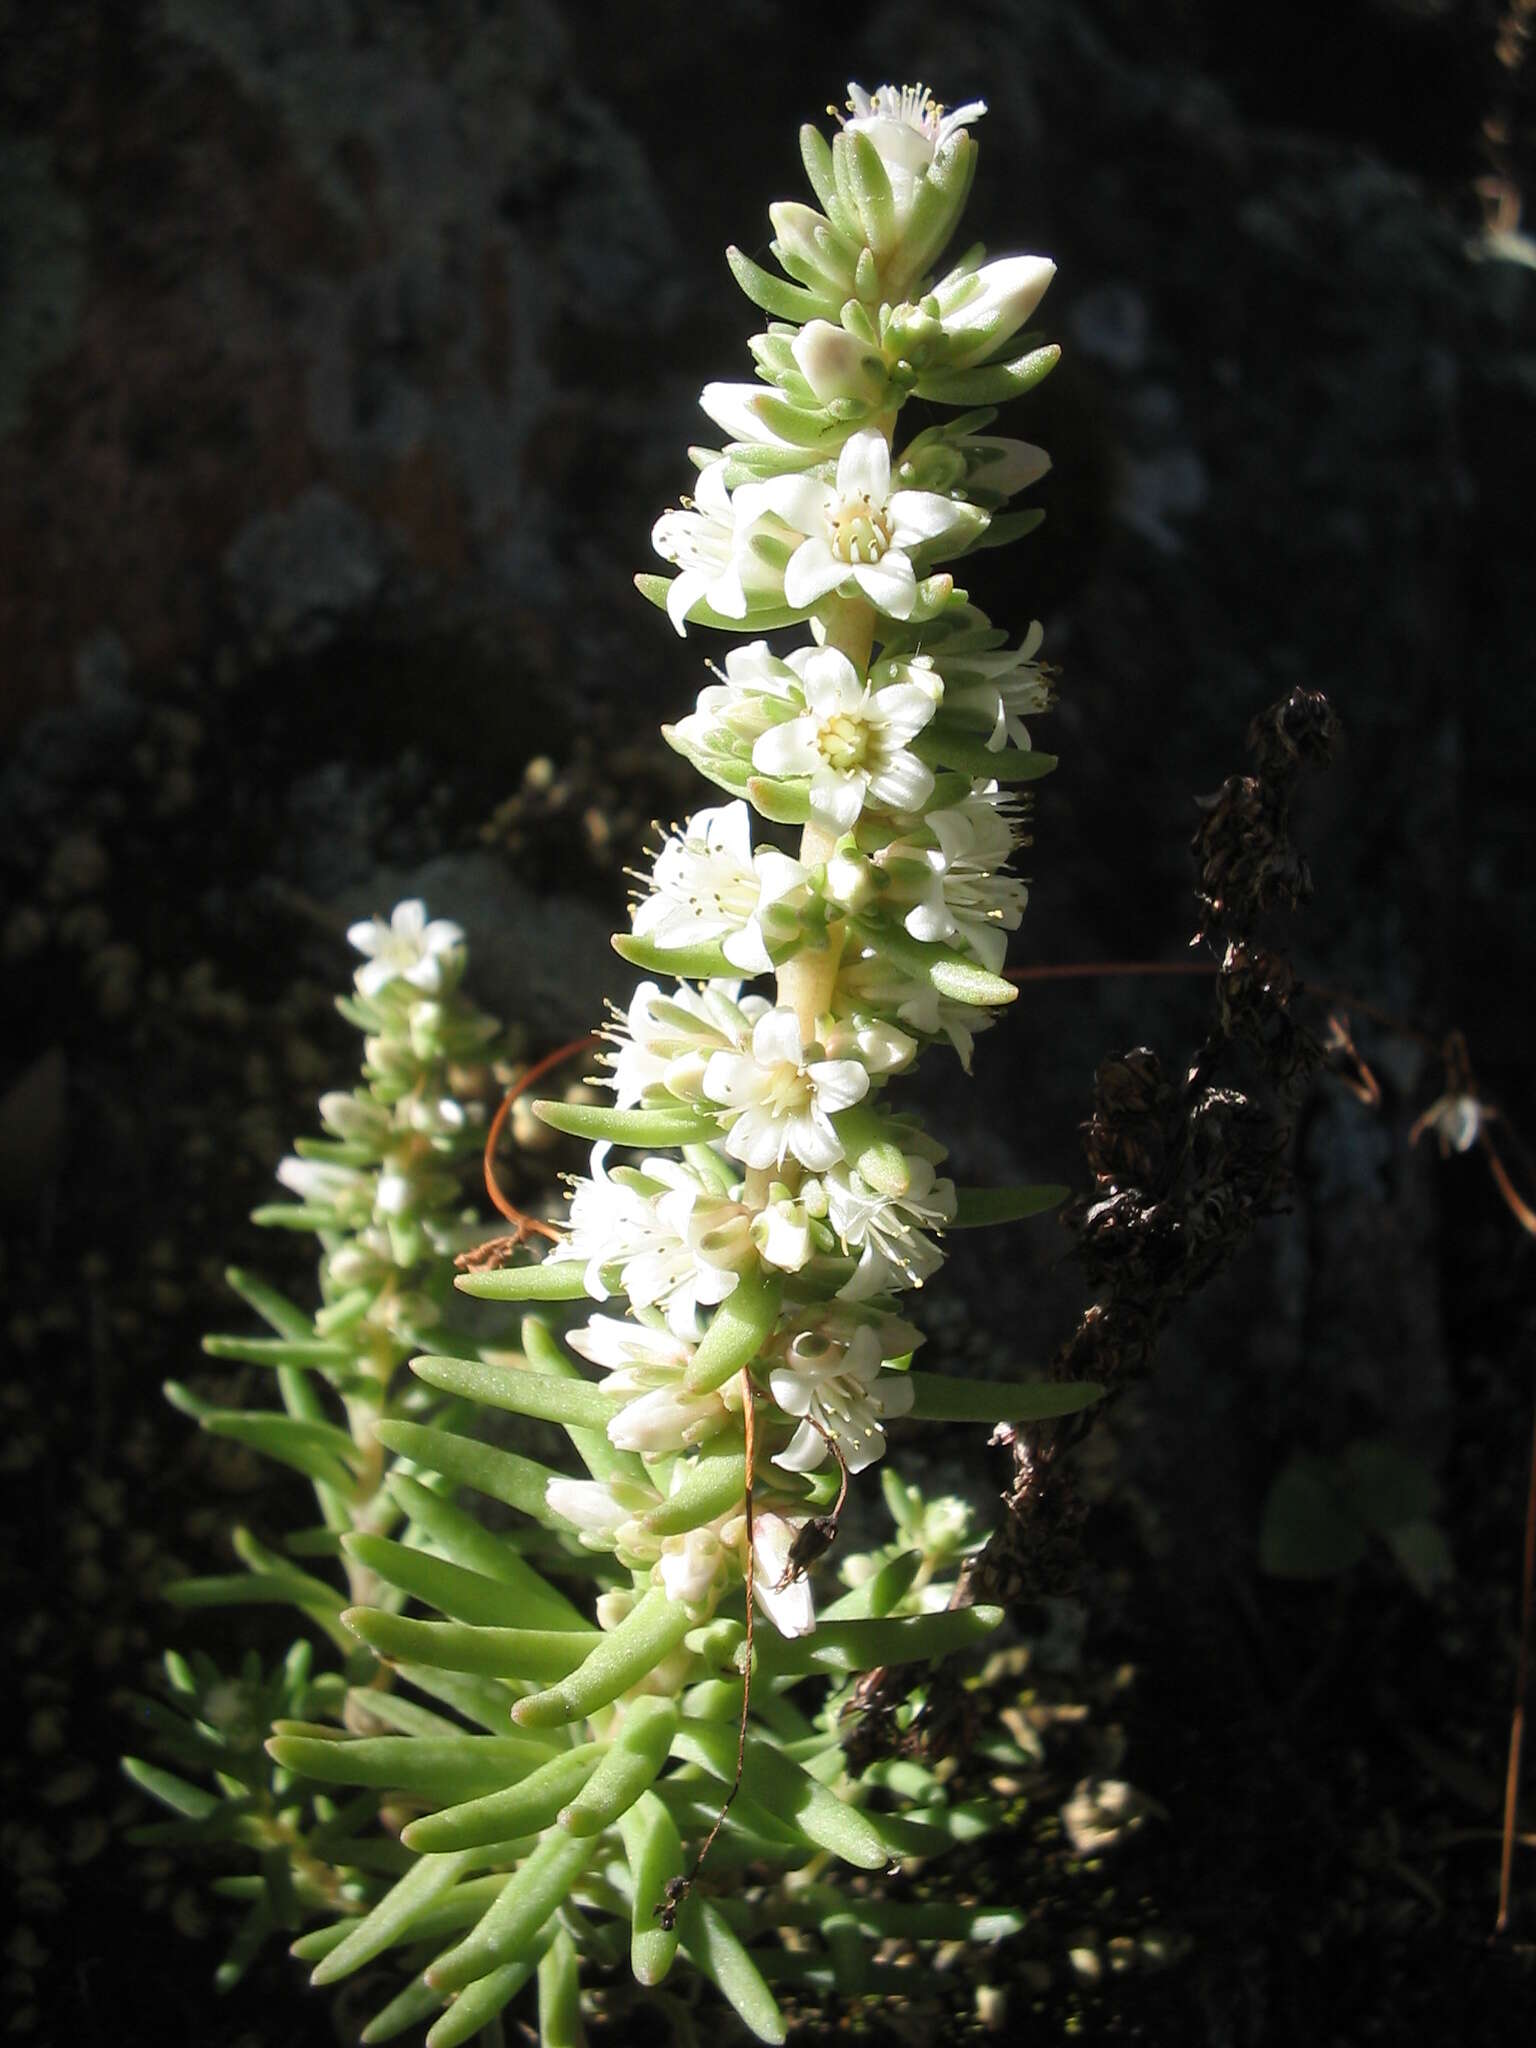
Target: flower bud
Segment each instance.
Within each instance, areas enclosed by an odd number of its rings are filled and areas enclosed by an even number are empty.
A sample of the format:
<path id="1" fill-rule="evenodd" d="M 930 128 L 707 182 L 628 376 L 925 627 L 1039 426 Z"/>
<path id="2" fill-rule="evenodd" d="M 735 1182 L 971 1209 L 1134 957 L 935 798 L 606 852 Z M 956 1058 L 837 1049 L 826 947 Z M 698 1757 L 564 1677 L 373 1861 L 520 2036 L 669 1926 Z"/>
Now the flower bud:
<path id="1" fill-rule="evenodd" d="M 874 409 L 886 395 L 886 380 L 882 360 L 867 345 L 842 328 L 822 320 L 812 320 L 801 331 L 791 344 L 794 360 L 817 400 L 824 405 L 837 400 L 851 400 Z"/>
<path id="2" fill-rule="evenodd" d="M 1020 256 L 1001 259 L 983 265 L 980 270 L 940 285 L 937 292 L 947 345 L 947 367 L 964 369 L 984 360 L 1020 329 L 1039 305 L 1055 273 L 1055 263 L 1040 256 Z"/>

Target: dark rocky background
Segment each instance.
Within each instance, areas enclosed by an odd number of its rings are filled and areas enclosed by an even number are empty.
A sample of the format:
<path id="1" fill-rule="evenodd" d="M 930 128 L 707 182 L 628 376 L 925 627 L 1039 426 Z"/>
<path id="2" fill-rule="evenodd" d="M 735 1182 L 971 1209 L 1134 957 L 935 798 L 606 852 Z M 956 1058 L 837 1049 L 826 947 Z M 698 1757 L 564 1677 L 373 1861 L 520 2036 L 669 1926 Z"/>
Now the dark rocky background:
<path id="1" fill-rule="evenodd" d="M 652 518 L 681 488 L 701 382 L 745 375 L 754 315 L 727 280 L 722 246 L 765 242 L 767 200 L 801 191 L 794 132 L 855 78 L 929 78 L 947 100 L 988 99 L 972 233 L 1059 262 L 1045 314 L 1065 360 L 1008 426 L 1054 451 L 1043 533 L 977 568 L 973 591 L 1005 623 L 1043 617 L 1063 700 L 1043 740 L 1063 762 L 1038 799 L 1024 962 L 1179 957 L 1191 934 L 1191 798 L 1240 768 L 1248 718 L 1298 682 L 1328 691 L 1347 740 L 1298 821 L 1318 887 L 1294 934 L 1298 969 L 1439 1034 L 1459 1024 L 1506 1129 L 1536 1131 L 1528 1064 L 1529 478 L 1536 447 L 1536 247 L 1518 231 L 1534 140 L 1529 8 L 1490 0 L 1338 0 L 1253 12 L 1202 0 L 843 6 L 829 24 L 745 0 L 707 7 L 60 0 L 0 9 L 0 620 L 5 652 L 0 854 L 12 1030 L 4 1093 L 7 1483 L 17 1536 L 7 1589 L 22 1732 L 6 1762 L 3 1859 L 22 1900 L 6 1953 L 8 2016 L 23 2039 L 261 2044 L 336 2037 L 278 1958 L 229 2001 L 208 1990 L 217 1930 L 195 1881 L 121 1846 L 123 1697 L 176 1626 L 153 1596 L 173 1562 L 205 1570 L 253 1475 L 194 1446 L 156 1391 L 223 1322 L 222 1266 L 280 1259 L 243 1221 L 322 1087 L 344 1085 L 354 1050 L 328 1003 L 347 975 L 345 920 L 416 888 L 471 928 L 478 994 L 545 1044 L 587 1026 L 618 979 L 604 945 L 647 824 L 697 796 L 654 732 L 691 699 L 705 654 L 633 596 Z M 1155 1378 L 1096 1435 L 1081 1595 L 1031 1676 L 1047 1752 L 1028 1823 L 986 1875 L 1036 1908 L 1030 1936 L 985 1960 L 1012 2025 L 1085 2038 L 1224 2044 L 1529 2039 L 1535 1912 L 1527 1796 L 1513 1938 L 1490 1950 L 1531 1394 L 1532 1252 L 1476 1153 L 1444 1164 L 1406 1133 L 1443 1084 L 1434 1056 L 1355 1017 L 1386 1098 L 1374 1116 L 1330 1084 L 1303 1111 L 1294 1206 L 1173 1329 Z M 1177 1075 L 1204 1031 L 1204 985 L 1104 979 L 1034 988 L 941 1104 L 963 1177 L 1083 1179 L 1075 1134 L 1104 1054 L 1148 1041 Z M 1454 1574 L 1418 1591 L 1377 1542 L 1348 1573 L 1298 1584 L 1259 1571 L 1263 1503 L 1290 1457 L 1387 1437 L 1432 1475 Z M 1046 1223 L 1013 1248 L 964 1244 L 930 1325 L 948 1355 L 1038 1360 L 1061 1343 L 1083 1292 Z M 1085 1778 L 1131 1783 L 1144 1823 L 1098 1846 L 1059 1814 Z M 983 1499 L 994 1477 L 978 1443 L 952 1449 Z"/>

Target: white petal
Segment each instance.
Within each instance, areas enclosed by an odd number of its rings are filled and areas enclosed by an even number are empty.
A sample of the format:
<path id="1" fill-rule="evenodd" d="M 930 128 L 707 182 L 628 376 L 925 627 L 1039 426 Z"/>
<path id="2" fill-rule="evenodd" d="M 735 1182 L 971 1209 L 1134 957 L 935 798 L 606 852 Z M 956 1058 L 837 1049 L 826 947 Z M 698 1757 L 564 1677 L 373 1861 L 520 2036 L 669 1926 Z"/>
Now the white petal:
<path id="1" fill-rule="evenodd" d="M 910 616 L 916 602 L 916 581 L 909 556 L 893 548 L 876 563 L 855 565 L 852 574 L 862 592 L 880 611 L 892 618 L 904 620 Z"/>
<path id="2" fill-rule="evenodd" d="M 862 774 L 847 776 L 830 769 L 823 769 L 812 781 L 810 799 L 812 811 L 818 822 L 840 835 L 850 829 L 857 820 L 862 809 L 867 777 Z"/>
<path id="3" fill-rule="evenodd" d="M 877 802 L 897 812 L 917 811 L 926 802 L 934 787 L 934 777 L 931 770 L 910 753 L 902 752 L 892 757 L 871 780 L 870 792 Z"/>
<path id="4" fill-rule="evenodd" d="M 802 1164 L 814 1172 L 826 1171 L 844 1156 L 844 1149 L 824 1110 L 817 1103 L 806 1113 L 789 1118 L 785 1127 L 785 1147 Z"/>
<path id="5" fill-rule="evenodd" d="M 750 1168 L 765 1169 L 782 1163 L 787 1141 L 787 1130 L 768 1110 L 753 1106 L 743 1111 L 733 1124 L 724 1141 L 727 1152 Z"/>
<path id="6" fill-rule="evenodd" d="M 908 547 L 938 540 L 953 531 L 975 523 L 975 509 L 968 504 L 950 500 L 936 493 L 904 489 L 894 494 L 887 509 L 893 526 L 893 542 L 899 547 Z"/>
<path id="7" fill-rule="evenodd" d="M 869 1076 L 865 1066 L 857 1060 L 815 1061 L 806 1069 L 815 1085 L 818 1103 L 823 1109 L 834 1113 L 861 1101 L 868 1092 Z"/>
<path id="8" fill-rule="evenodd" d="M 825 538 L 812 537 L 803 542 L 786 566 L 784 584 L 786 602 L 797 610 L 809 608 L 847 579 L 850 573 L 849 565 L 835 559 Z"/>
<path id="9" fill-rule="evenodd" d="M 736 504 L 738 515 L 742 520 L 753 520 L 770 511 L 798 533 L 824 537 L 827 508 L 832 495 L 827 486 L 812 477 L 801 474 L 771 478 L 759 484 L 742 486 L 737 493 Z"/>
<path id="10" fill-rule="evenodd" d="M 805 1473 L 816 1470 L 826 1460 L 827 1448 L 825 1440 L 808 1420 L 801 1424 L 785 1450 L 775 1455 L 771 1462 L 787 1471 Z"/>
<path id="11" fill-rule="evenodd" d="M 836 488 L 838 496 L 844 498 L 865 494 L 878 507 L 884 507 L 890 494 L 890 449 L 884 435 L 873 428 L 861 430 L 850 437 L 839 457 Z"/>
<path id="12" fill-rule="evenodd" d="M 798 1068 L 803 1056 L 803 1041 L 799 1022 L 794 1011 L 786 1006 L 774 1009 L 758 1021 L 753 1030 L 752 1049 L 754 1059 L 762 1066 L 784 1062 Z"/>
<path id="13" fill-rule="evenodd" d="M 752 765 L 761 774 L 772 777 L 803 776 L 815 773 L 821 767 L 821 756 L 816 743 L 818 726 L 814 718 L 804 717 L 787 721 L 760 735 L 753 745 Z"/>

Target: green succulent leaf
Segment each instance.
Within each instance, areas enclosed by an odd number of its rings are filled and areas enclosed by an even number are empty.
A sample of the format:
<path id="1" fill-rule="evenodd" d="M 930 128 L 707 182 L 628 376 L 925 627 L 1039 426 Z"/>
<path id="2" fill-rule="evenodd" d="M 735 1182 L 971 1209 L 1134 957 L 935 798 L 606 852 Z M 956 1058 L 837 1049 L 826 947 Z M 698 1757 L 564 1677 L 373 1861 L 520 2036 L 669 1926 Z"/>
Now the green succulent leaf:
<path id="1" fill-rule="evenodd" d="M 1093 1383 L 1035 1381 L 1022 1383 L 969 1380 L 941 1374 L 912 1371 L 909 1375 L 914 1397 L 910 1414 L 917 1420 L 948 1422 L 1016 1422 L 1052 1419 L 1078 1412 L 1102 1398 L 1105 1389 Z"/>

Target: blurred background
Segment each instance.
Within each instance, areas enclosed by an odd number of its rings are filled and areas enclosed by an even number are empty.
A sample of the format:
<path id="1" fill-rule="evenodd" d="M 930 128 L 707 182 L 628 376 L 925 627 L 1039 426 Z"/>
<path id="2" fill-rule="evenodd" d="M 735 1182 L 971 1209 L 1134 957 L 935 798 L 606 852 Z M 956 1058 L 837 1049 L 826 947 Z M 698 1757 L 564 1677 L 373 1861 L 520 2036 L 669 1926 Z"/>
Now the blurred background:
<path id="1" fill-rule="evenodd" d="M 172 1569 L 211 1569 L 243 1481 L 158 1400 L 227 1309 L 222 1268 L 282 1258 L 244 1222 L 323 1088 L 347 1085 L 355 1047 L 329 1005 L 350 974 L 346 922 L 415 892 L 469 931 L 475 995 L 544 1047 L 588 1028 L 625 983 L 607 944 L 650 827 L 701 800 L 655 728 L 688 708 L 712 651 L 635 597 L 653 519 L 685 489 L 703 382 L 745 378 L 757 317 L 728 279 L 725 244 L 762 255 L 770 199 L 803 196 L 795 132 L 860 82 L 926 80 L 946 103 L 987 99 L 970 235 L 1058 262 L 1042 321 L 1064 360 L 1001 424 L 1053 452 L 1039 534 L 976 565 L 972 595 L 1015 632 L 1040 617 L 1062 700 L 1034 736 L 1062 760 L 1037 797 L 1020 963 L 1181 958 L 1191 936 L 1194 798 L 1243 768 L 1247 721 L 1297 683 L 1328 692 L 1345 738 L 1297 821 L 1317 889 L 1292 938 L 1298 971 L 1416 1026 L 1422 1041 L 1350 1014 L 1385 1096 L 1375 1113 L 1324 1084 L 1302 1112 L 1293 1205 L 1171 1331 L 1156 1375 L 1095 1437 L 1081 1596 L 1057 1617 L 1056 1776 L 1007 1874 L 1037 1914 L 1006 1982 L 1012 2018 L 1118 2040 L 1228 2043 L 1527 2038 L 1536 1902 L 1528 1796 L 1514 1937 L 1490 1951 L 1532 1396 L 1532 1247 L 1477 1150 L 1443 1162 L 1408 1131 L 1446 1084 L 1433 1044 L 1459 1026 L 1520 1187 L 1531 1104 L 1529 480 L 1536 451 L 1536 247 L 1521 226 L 1536 150 L 1536 18 L 1528 0 L 1304 0 L 1258 12 L 1204 0 L 1061 0 L 791 8 L 266 0 L 0 6 L 0 938 L 13 995 L 0 1131 L 8 1358 L 0 1448 L 15 1531 L 7 1593 L 25 1735 L 5 1760 L 3 1861 L 23 1900 L 4 1963 L 11 2024 L 23 2039 L 251 2044 L 338 2037 L 281 1956 L 230 2001 L 213 1999 L 217 1913 L 186 1875 L 123 1848 L 125 1701 L 179 1625 L 154 1597 Z M 1207 1027 L 1205 986 L 1118 978 L 1033 987 L 934 1108 L 962 1179 L 1086 1180 L 1076 1133 L 1104 1055 L 1151 1043 L 1178 1077 Z M 1085 1292 L 1048 1222 L 1005 1247 L 966 1240 L 929 1324 L 939 1356 L 1013 1370 L 1058 1348 Z M 1383 1540 L 1352 1488 L 1383 1454 L 1414 1475 L 1421 1547 Z M 1067 1798 L 1099 1782 L 1132 1786 L 1137 1823 L 1076 1840 Z M 1006 1462 L 958 1441 L 937 1475 L 993 1499 Z M 1308 1477 L 1274 1548 L 1276 1485 L 1302 1457 Z"/>

